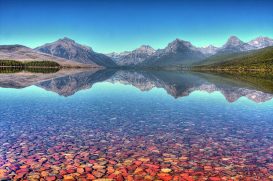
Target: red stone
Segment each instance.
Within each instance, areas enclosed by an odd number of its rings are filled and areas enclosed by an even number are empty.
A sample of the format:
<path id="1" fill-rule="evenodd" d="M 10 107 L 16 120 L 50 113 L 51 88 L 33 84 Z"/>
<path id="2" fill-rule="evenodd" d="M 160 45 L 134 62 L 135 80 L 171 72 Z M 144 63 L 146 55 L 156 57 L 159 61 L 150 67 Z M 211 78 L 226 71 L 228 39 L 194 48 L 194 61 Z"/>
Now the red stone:
<path id="1" fill-rule="evenodd" d="M 87 174 L 86 177 L 87 175 L 87 179 L 93 180 L 97 178 L 95 176 L 91 174 Z"/>
<path id="2" fill-rule="evenodd" d="M 110 160 L 109 163 L 113 165 L 117 164 L 117 162 L 113 160 Z"/>
<path id="3" fill-rule="evenodd" d="M 124 179 L 122 175 L 120 174 L 116 176 L 116 181 L 124 181 Z"/>
<path id="4" fill-rule="evenodd" d="M 14 180 L 20 179 L 24 177 L 26 173 L 25 172 L 21 172 L 17 174 L 14 179 L 16 179 Z"/>
<path id="5" fill-rule="evenodd" d="M 91 172 L 92 170 L 92 168 L 90 167 L 85 167 L 85 171 L 87 172 Z"/>
<path id="6" fill-rule="evenodd" d="M 16 171 L 17 175 L 19 173 L 26 173 L 30 170 L 27 168 L 22 168 Z"/>
<path id="7" fill-rule="evenodd" d="M 153 169 L 149 169 L 151 168 L 144 170 L 152 176 L 155 176 L 157 173 L 158 172 Z"/>
<path id="8" fill-rule="evenodd" d="M 127 181 L 134 181 L 134 179 L 132 175 L 128 175 L 127 177 Z"/>
<path id="9" fill-rule="evenodd" d="M 127 169 L 123 168 L 119 171 L 121 171 L 123 176 L 126 177 L 128 176 L 128 172 Z"/>
<path id="10" fill-rule="evenodd" d="M 60 170 L 60 174 L 63 176 L 67 174 L 67 171 L 65 170 Z"/>
<path id="11" fill-rule="evenodd" d="M 76 172 L 75 169 L 69 168 L 71 169 L 67 169 L 67 173 L 72 174 L 70 173 L 75 173 Z"/>
<path id="12" fill-rule="evenodd" d="M 172 176 L 168 174 L 164 173 L 160 173 L 156 175 L 158 176 L 158 177 L 164 181 L 168 181 L 172 180 Z"/>
<path id="13" fill-rule="evenodd" d="M 84 169 L 82 168 L 77 168 L 77 173 L 83 174 L 84 173 Z"/>
<path id="14" fill-rule="evenodd" d="M 219 177 L 209 177 L 209 180 L 212 181 L 220 181 L 223 180 Z"/>
<path id="15" fill-rule="evenodd" d="M 138 166 L 139 166 L 143 163 L 141 161 L 137 160 L 133 162 L 135 163 L 134 164 Z"/>
<path id="16" fill-rule="evenodd" d="M 95 177 L 99 178 L 103 177 L 104 174 L 101 172 L 97 171 L 93 171 L 92 173 Z"/>
<path id="17" fill-rule="evenodd" d="M 194 180 L 191 176 L 190 177 L 188 173 L 184 173 L 179 175 L 184 179 L 188 181 L 194 181 Z"/>
<path id="18" fill-rule="evenodd" d="M 89 160 L 89 163 L 93 164 L 97 162 L 94 160 Z"/>
<path id="19" fill-rule="evenodd" d="M 173 177 L 173 181 L 180 181 L 180 179 L 181 181 L 180 176 L 177 175 Z"/>
<path id="20" fill-rule="evenodd" d="M 47 178 L 46 176 L 46 181 L 55 181 L 57 179 L 56 176 L 48 176 Z"/>
<path id="21" fill-rule="evenodd" d="M 161 166 L 150 164 L 143 164 L 146 166 L 152 169 L 159 169 L 160 167 Z"/>
<path id="22" fill-rule="evenodd" d="M 113 173 L 109 175 L 108 178 L 110 179 L 114 179 L 116 176 L 117 175 Z"/>

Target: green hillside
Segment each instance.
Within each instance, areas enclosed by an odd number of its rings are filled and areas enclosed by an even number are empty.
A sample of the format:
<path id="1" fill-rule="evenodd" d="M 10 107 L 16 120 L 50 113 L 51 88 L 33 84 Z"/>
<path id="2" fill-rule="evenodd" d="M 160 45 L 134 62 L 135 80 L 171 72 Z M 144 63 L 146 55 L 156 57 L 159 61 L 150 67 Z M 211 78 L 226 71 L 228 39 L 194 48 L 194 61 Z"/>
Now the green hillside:
<path id="1" fill-rule="evenodd" d="M 269 47 L 249 52 L 236 53 L 230 54 L 220 54 L 212 56 L 206 59 L 194 67 L 194 68 L 207 69 L 216 69 L 239 70 L 273 70 L 273 47 Z"/>

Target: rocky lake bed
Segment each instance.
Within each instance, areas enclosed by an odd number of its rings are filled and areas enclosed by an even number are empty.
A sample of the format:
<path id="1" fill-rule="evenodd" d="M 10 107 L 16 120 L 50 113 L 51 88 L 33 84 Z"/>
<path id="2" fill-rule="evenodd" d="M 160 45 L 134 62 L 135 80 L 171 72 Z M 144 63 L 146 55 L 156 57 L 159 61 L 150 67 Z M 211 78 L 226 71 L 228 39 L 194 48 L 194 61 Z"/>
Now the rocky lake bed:
<path id="1" fill-rule="evenodd" d="M 42 74 L 26 73 L 0 74 L 0 112 L 0 180 L 64 180 L 68 181 L 79 180 L 167 180 L 209 180 L 213 181 L 228 180 L 273 180 L 273 142 L 273 108 L 272 95 L 266 79 L 265 86 L 252 84 L 257 79 L 232 79 L 228 76 L 193 72 L 135 71 L 121 70 L 83 70 Z"/>

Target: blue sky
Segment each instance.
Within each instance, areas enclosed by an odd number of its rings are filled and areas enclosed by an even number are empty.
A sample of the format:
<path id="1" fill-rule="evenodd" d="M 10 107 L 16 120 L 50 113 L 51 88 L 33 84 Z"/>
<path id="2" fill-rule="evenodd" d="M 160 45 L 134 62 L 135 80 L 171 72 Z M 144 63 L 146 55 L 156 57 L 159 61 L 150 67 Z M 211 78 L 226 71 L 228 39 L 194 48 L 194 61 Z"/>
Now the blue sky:
<path id="1" fill-rule="evenodd" d="M 77 41 L 77 42 L 91 46 L 96 51 L 104 53 L 115 51 L 133 50 L 143 44 L 148 44 L 155 48 L 163 48 L 170 42 L 176 38 L 187 40 L 198 46 L 205 46 L 209 44 L 220 46 L 224 43 L 230 35 L 236 35 L 244 41 L 248 41 L 258 36 L 267 36 L 273 38 L 273 1 L 267 0 L 254 1 L 252 0 L 231 0 L 227 1 L 221 0 L 209 0 L 205 1 L 197 0 L 183 0 L 179 1 L 171 0 L 145 0 L 126 0 L 99 0 L 73 0 L 46 0 L 0 0 L 0 44 L 22 44 L 33 48 L 42 44 L 54 41 L 63 37 L 68 37 Z"/>

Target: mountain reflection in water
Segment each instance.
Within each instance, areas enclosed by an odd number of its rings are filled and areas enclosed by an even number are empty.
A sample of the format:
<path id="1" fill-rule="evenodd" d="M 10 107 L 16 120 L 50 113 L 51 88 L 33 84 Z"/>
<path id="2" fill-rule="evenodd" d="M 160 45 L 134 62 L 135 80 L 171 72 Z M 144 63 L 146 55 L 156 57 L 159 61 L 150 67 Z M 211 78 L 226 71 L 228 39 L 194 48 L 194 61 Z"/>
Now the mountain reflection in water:
<path id="1" fill-rule="evenodd" d="M 195 91 L 205 91 L 209 93 L 217 91 L 221 92 L 228 102 L 234 102 L 241 97 L 246 97 L 251 100 L 257 102 L 264 102 L 273 99 L 273 80 L 269 78 L 258 77 L 246 76 L 235 76 L 227 75 L 192 72 L 177 72 L 155 71 L 120 70 L 110 69 L 84 69 L 76 70 L 70 69 L 72 70 L 62 70 L 56 73 L 50 74 L 37 74 L 29 73 L 7 74 L 0 74 L 0 87 L 15 88 L 21 88 L 35 85 L 49 91 L 55 92 L 62 96 L 71 96 L 81 90 L 91 88 L 95 83 L 102 82 L 120 83 L 127 85 L 132 85 L 142 91 L 148 91 L 154 88 L 163 88 L 167 93 L 175 98 L 184 97 Z M 250 79 L 245 79 L 247 77 Z"/>

